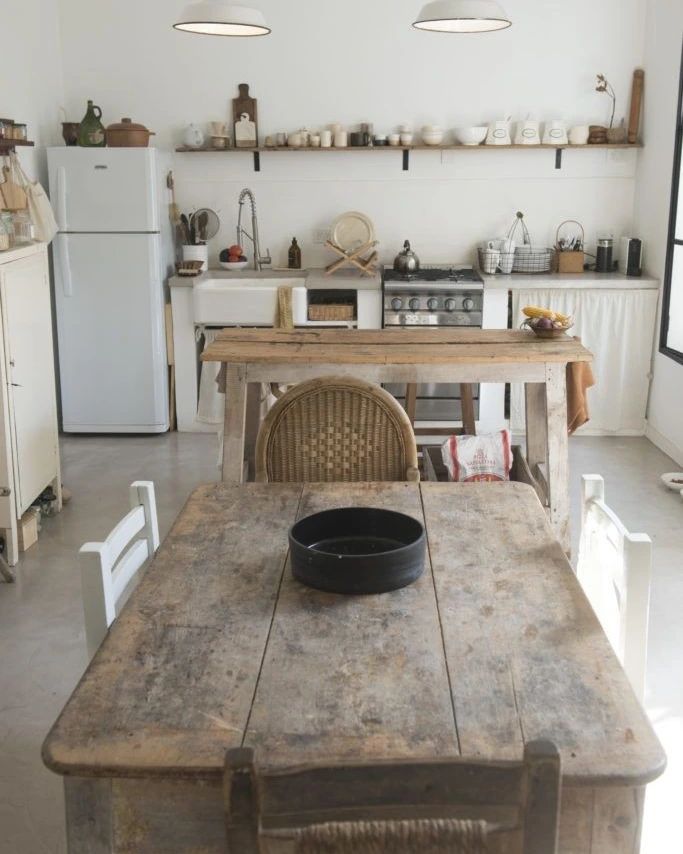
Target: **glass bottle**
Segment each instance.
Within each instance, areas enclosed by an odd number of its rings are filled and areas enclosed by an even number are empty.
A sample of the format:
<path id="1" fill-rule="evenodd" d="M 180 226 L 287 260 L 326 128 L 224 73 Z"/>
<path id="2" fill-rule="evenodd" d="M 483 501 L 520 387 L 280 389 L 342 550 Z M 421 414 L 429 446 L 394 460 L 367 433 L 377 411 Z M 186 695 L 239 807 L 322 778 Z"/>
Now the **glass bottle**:
<path id="1" fill-rule="evenodd" d="M 8 211 L 4 211 L 0 213 L 0 223 L 4 232 L 7 237 L 7 246 L 4 248 L 12 248 L 14 245 L 14 226 L 12 213 Z"/>
<path id="2" fill-rule="evenodd" d="M 78 145 L 84 147 L 104 147 L 106 143 L 105 129 L 101 121 L 102 112 L 99 106 L 95 105 L 92 100 L 88 100 L 86 113 L 79 126 L 78 139 Z"/>
<path id="3" fill-rule="evenodd" d="M 302 260 L 301 249 L 296 238 L 294 238 L 288 252 L 288 265 L 289 269 L 301 269 Z"/>
<path id="4" fill-rule="evenodd" d="M 13 215 L 14 241 L 16 245 L 21 245 L 30 244 L 33 239 L 32 219 L 27 209 L 15 211 Z"/>

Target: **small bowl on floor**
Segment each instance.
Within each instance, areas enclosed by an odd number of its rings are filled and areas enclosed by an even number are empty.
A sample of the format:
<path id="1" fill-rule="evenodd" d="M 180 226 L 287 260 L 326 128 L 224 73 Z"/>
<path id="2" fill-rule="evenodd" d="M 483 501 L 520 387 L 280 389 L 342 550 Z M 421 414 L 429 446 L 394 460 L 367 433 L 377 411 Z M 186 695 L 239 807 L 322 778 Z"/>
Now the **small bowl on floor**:
<path id="1" fill-rule="evenodd" d="M 295 578 L 310 587 L 329 592 L 352 594 L 382 593 L 398 589 L 414 582 L 423 573 L 426 550 L 426 537 L 423 525 L 411 516 L 391 510 L 362 507 L 351 507 L 324 511 L 301 519 L 290 529 L 289 538 L 292 572 Z"/>
<path id="2" fill-rule="evenodd" d="M 661 475 L 661 479 L 665 486 L 674 491 L 681 493 L 683 493 L 683 472 L 669 472 Z"/>

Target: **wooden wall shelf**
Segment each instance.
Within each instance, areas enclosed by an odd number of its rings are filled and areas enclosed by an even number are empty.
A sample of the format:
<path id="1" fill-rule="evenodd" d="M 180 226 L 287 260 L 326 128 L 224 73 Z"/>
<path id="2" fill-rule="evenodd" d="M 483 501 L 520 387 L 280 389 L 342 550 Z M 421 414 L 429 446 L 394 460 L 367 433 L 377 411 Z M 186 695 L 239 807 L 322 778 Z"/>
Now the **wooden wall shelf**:
<path id="1" fill-rule="evenodd" d="M 15 149 L 17 146 L 22 147 L 33 147 L 35 143 L 29 140 L 24 140 L 0 138 L 0 154 L 6 153 Z"/>
<path id="2" fill-rule="evenodd" d="M 275 146 L 270 147 L 216 149 L 212 148 L 194 148 L 183 146 L 176 148 L 176 152 L 197 154 L 201 153 L 222 154 L 251 154 L 254 159 L 254 171 L 260 171 L 260 153 L 290 152 L 295 153 L 318 153 L 322 154 L 337 153 L 400 152 L 402 157 L 403 171 L 409 171 L 410 153 L 414 151 L 486 151 L 519 150 L 532 151 L 541 149 L 555 151 L 555 169 L 562 169 L 562 154 L 564 150 L 593 150 L 598 149 L 621 150 L 642 149 L 642 143 L 624 143 L 620 144 L 606 143 L 607 144 L 565 145 L 548 144 L 528 145 L 479 145 L 469 146 L 460 144 L 446 145 L 380 146 L 350 146 L 343 148 L 326 148 Z"/>

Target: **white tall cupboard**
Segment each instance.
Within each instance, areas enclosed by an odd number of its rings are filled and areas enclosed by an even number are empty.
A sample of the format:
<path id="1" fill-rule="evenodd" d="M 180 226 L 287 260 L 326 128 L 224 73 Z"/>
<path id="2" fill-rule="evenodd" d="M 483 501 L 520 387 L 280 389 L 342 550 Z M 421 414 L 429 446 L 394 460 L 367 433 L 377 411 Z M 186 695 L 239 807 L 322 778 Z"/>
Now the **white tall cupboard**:
<path id="1" fill-rule="evenodd" d="M 47 247 L 43 244 L 32 245 L 0 253 L 0 536 L 4 539 L 6 559 L 10 565 L 16 564 L 18 559 L 17 524 L 22 515 L 48 486 L 52 486 L 57 499 L 57 508 L 61 509 L 61 490 L 51 304 Z"/>

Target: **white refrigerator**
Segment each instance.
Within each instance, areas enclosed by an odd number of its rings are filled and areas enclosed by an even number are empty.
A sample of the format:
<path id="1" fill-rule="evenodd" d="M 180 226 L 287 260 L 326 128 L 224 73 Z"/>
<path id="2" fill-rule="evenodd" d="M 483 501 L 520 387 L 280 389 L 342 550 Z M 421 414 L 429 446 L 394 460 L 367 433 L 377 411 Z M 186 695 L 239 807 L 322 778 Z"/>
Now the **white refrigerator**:
<path id="1" fill-rule="evenodd" d="M 60 230 L 53 243 L 55 293 L 63 430 L 76 433 L 160 433 L 169 429 L 167 356 L 165 332 L 164 285 L 174 265 L 166 183 L 171 158 L 153 148 L 96 148 L 60 147 L 48 149 L 50 196 Z"/>

